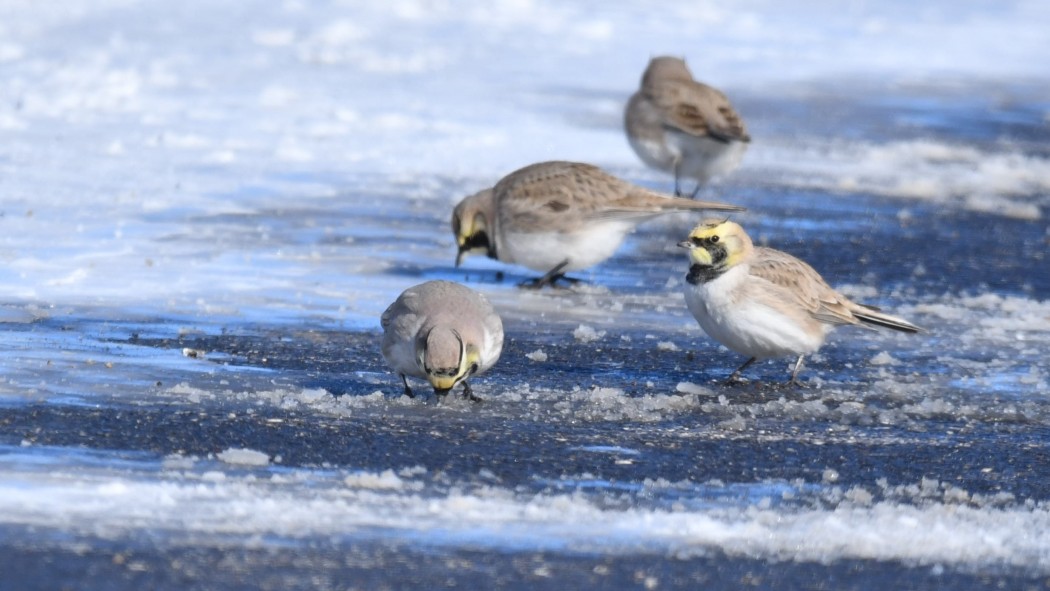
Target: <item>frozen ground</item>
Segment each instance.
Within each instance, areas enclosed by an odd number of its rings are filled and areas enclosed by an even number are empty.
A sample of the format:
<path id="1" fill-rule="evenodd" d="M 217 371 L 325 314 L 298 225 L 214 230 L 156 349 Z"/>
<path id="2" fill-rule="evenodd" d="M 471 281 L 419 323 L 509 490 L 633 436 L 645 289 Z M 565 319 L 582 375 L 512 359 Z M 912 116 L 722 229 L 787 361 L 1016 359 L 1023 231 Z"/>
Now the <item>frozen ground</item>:
<path id="1" fill-rule="evenodd" d="M 0 1 L 0 405 L 0 588 L 184 589 L 393 588 L 1034 588 L 1050 585 L 1050 274 L 1047 261 L 1050 197 L 1049 6 L 1045 2 L 808 4 L 666 2 L 656 14 L 649 3 L 522 1 L 494 5 L 445 2 L 168 2 L 123 0 L 50 3 Z M 758 239 L 801 256 L 854 298 L 892 309 L 930 330 L 919 337 L 841 329 L 805 369 L 806 390 L 781 389 L 789 360 L 755 366 L 757 383 L 727 389 L 719 383 L 743 360 L 704 338 L 680 298 L 686 260 L 674 246 L 695 220 L 685 216 L 648 223 L 574 292 L 525 292 L 514 287 L 528 273 L 475 257 L 457 271 L 448 217 L 455 201 L 522 165 L 553 158 L 591 161 L 638 183 L 667 190 L 671 179 L 641 167 L 621 135 L 620 112 L 650 54 L 685 54 L 697 75 L 725 88 L 749 122 L 755 141 L 740 170 L 707 194 L 751 208 L 738 218 Z M 504 316 L 508 340 L 501 363 L 474 383 L 485 402 L 406 400 L 378 354 L 378 315 L 404 288 L 431 277 L 460 280 L 486 293 Z"/>

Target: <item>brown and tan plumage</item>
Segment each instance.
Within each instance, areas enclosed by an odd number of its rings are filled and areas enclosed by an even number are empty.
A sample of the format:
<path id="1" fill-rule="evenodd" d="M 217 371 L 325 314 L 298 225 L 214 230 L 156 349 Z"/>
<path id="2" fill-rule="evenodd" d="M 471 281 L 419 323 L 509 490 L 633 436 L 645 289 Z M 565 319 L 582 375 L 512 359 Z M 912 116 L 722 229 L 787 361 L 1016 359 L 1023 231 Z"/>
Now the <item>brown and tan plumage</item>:
<path id="1" fill-rule="evenodd" d="M 744 142 L 751 141 L 742 119 L 722 92 L 705 84 L 693 80 L 686 69 L 684 77 L 656 77 L 650 84 L 643 84 L 643 91 L 665 116 L 664 125 L 684 132 L 697 137 L 709 137 L 722 141 L 736 140 Z"/>
<path id="2" fill-rule="evenodd" d="M 632 184 L 589 164 L 561 161 L 551 161 L 529 165 L 506 176 L 489 189 L 485 189 L 462 200 L 453 211 L 452 226 L 459 247 L 457 266 L 465 254 L 480 251 L 495 259 L 547 273 L 531 285 L 537 286 L 550 284 L 568 272 L 589 267 L 606 259 L 614 253 L 628 232 L 643 220 L 671 211 L 704 210 L 738 211 L 744 208 L 726 204 L 671 197 Z"/>
<path id="3" fill-rule="evenodd" d="M 878 326 L 911 333 L 922 331 L 919 327 L 903 319 L 852 301 L 829 286 L 811 266 L 790 254 L 770 248 L 755 247 L 746 232 L 737 223 L 721 220 L 708 220 L 698 225 L 680 246 L 690 249 L 691 266 L 687 276 L 686 301 L 689 309 L 707 334 L 727 347 L 750 358 L 729 379 L 734 382 L 743 370 L 756 360 L 791 355 L 798 356 L 790 381 L 795 383 L 804 356 L 819 349 L 829 331 L 840 325 Z"/>
<path id="4" fill-rule="evenodd" d="M 631 147 L 648 166 L 675 173 L 676 194 L 680 194 L 679 179 L 683 175 L 697 180 L 692 196 L 714 176 L 727 173 L 737 167 L 751 139 L 742 118 L 722 92 L 695 80 L 682 58 L 663 56 L 651 60 L 643 76 L 640 88 L 630 99 L 625 110 L 625 129 Z"/>

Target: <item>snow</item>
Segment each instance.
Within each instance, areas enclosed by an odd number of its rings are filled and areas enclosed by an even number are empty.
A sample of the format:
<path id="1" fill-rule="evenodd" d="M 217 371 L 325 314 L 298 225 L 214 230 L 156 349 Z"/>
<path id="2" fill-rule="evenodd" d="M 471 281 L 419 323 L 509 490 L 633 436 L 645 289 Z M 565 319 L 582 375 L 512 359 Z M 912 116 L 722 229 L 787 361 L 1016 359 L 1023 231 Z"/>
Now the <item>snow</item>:
<path id="1" fill-rule="evenodd" d="M 860 2 L 830 10 L 822 3 L 675 1 L 661 3 L 525 0 L 503 3 L 402 0 L 247 3 L 75 0 L 58 3 L 8 2 L 0 4 L 0 276 L 0 410 L 132 413 L 141 410 L 225 418 L 232 427 L 202 452 L 185 453 L 185 441 L 160 441 L 121 450 L 120 429 L 84 432 L 0 421 L 0 527 L 25 526 L 120 541 L 147 534 L 177 544 L 335 543 L 397 539 L 444 547 L 687 558 L 713 551 L 770 561 L 877 560 L 993 573 L 1005 566 L 1044 576 L 1050 573 L 1050 511 L 1037 474 L 1018 474 L 981 488 L 1013 460 L 1040 447 L 1050 416 L 1050 292 L 1045 275 L 1050 163 L 1046 140 L 1050 3 L 1030 0 L 991 4 Z M 645 186 L 669 191 L 670 177 L 642 167 L 621 136 L 622 109 L 650 55 L 685 55 L 697 76 L 724 89 L 745 116 L 755 139 L 739 171 L 708 192 L 751 209 L 739 218 L 757 240 L 804 255 L 848 296 L 886 308 L 927 328 L 922 336 L 839 328 L 802 372 L 810 388 L 798 393 L 757 384 L 786 380 L 788 359 L 754 365 L 754 383 L 730 390 L 720 384 L 744 359 L 708 341 L 682 304 L 684 259 L 674 245 L 695 221 L 690 215 L 646 222 L 609 262 L 579 274 L 585 282 L 563 290 L 519 291 L 530 271 L 475 257 L 456 270 L 447 214 L 456 201 L 523 165 L 550 158 L 588 161 Z M 462 281 L 485 293 L 504 319 L 508 339 L 500 364 L 470 382 L 483 401 L 408 399 L 377 353 L 378 317 L 398 292 L 436 277 Z M 655 466 L 714 470 L 730 464 L 724 456 L 680 453 L 702 443 L 756 443 L 740 462 L 758 461 L 769 444 L 843 448 L 844 463 L 875 445 L 960 450 L 992 437 L 1004 447 L 963 486 L 936 470 L 856 476 L 847 465 L 812 465 L 800 477 L 658 478 Z M 366 468 L 356 447 L 342 463 L 328 458 L 352 439 L 353 420 L 435 437 L 451 465 L 470 451 L 479 463 L 459 472 L 432 458 Z M 542 445 L 517 444 L 522 473 L 500 470 L 484 441 L 444 441 L 444 432 L 466 423 L 481 433 L 543 434 Z M 241 441 L 238 421 L 299 428 L 299 445 L 331 445 L 298 463 L 266 440 Z M 563 467 L 569 456 L 594 471 L 622 469 L 615 478 Z M 673 437 L 663 452 L 644 443 Z M 642 433 L 628 445 L 614 436 Z"/>
<path id="2" fill-rule="evenodd" d="M 245 538 L 262 535 L 293 539 L 335 535 L 363 539 L 395 535 L 426 538 L 431 544 L 508 548 L 556 543 L 579 551 L 626 552 L 669 552 L 681 558 L 716 546 L 731 555 L 783 560 L 824 560 L 829 556 L 935 564 L 1023 564 L 1049 568 L 1045 549 L 1050 542 L 1050 511 L 1045 505 L 1017 506 L 996 497 L 984 498 L 933 480 L 884 487 L 876 491 L 836 486 L 833 478 L 816 487 L 780 482 L 757 483 L 746 488 L 714 483 L 648 481 L 633 508 L 605 508 L 592 493 L 526 493 L 488 484 L 451 486 L 443 493 L 420 495 L 431 486 L 425 469 L 346 474 L 300 470 L 233 475 L 167 466 L 158 478 L 151 475 L 157 468 L 150 460 L 133 460 L 123 474 L 101 466 L 84 466 L 73 481 L 60 471 L 82 460 L 62 454 L 54 465 L 0 483 L 0 503 L 9 522 L 42 526 L 68 526 L 113 538 L 138 528 L 173 529 L 184 543 L 207 544 L 214 533 Z M 741 510 L 676 507 L 658 500 L 679 496 L 685 490 L 701 495 L 750 495 L 767 501 Z M 5 450 L 0 459 L 6 467 L 35 452 Z M 302 485 L 315 491 L 308 499 L 298 494 Z M 637 452 L 596 449 L 599 454 Z M 901 501 L 922 498 L 921 505 Z"/>
<path id="3" fill-rule="evenodd" d="M 541 349 L 537 349 L 533 351 L 526 354 L 526 357 L 530 360 L 539 363 L 545 362 L 548 360 L 548 356 L 545 351 Z"/>
<path id="4" fill-rule="evenodd" d="M 986 149 L 928 140 L 908 140 L 875 144 L 868 142 L 821 141 L 820 145 L 800 146 L 795 142 L 755 150 L 749 157 L 750 163 L 782 176 L 789 186 L 847 192 L 867 192 L 1029 220 L 1041 220 L 1047 202 L 1031 202 L 1031 195 L 1045 195 L 1050 189 L 1050 159 L 1044 156 L 1032 156 L 1008 145 Z"/>
<path id="5" fill-rule="evenodd" d="M 712 390 L 701 385 L 689 382 L 679 382 L 676 387 L 676 392 L 687 394 L 691 394 L 699 396 L 711 396 L 715 394 Z"/>
<path id="6" fill-rule="evenodd" d="M 401 490 L 407 487 L 405 481 L 392 470 L 385 470 L 379 474 L 363 472 L 349 475 L 343 480 L 348 487 L 379 490 Z"/>
<path id="7" fill-rule="evenodd" d="M 228 464 L 251 466 L 264 466 L 269 464 L 270 460 L 270 456 L 264 452 L 248 449 L 241 449 L 229 448 L 215 455 L 219 460 Z"/>
<path id="8" fill-rule="evenodd" d="M 875 356 L 871 358 L 870 363 L 873 365 L 892 365 L 898 363 L 898 361 L 892 357 L 892 355 L 885 351 L 881 351 Z"/>
<path id="9" fill-rule="evenodd" d="M 604 338 L 606 331 L 600 331 L 596 330 L 591 326 L 584 324 L 580 324 L 577 328 L 573 330 L 572 335 L 576 340 L 582 343 L 589 343 Z"/>

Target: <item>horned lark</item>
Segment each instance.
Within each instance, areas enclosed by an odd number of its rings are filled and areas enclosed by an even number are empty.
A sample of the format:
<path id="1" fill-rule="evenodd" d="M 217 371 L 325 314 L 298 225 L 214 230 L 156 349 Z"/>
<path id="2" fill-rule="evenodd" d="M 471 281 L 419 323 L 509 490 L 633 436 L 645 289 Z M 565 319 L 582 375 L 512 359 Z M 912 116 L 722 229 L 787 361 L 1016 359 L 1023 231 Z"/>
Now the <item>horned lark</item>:
<path id="1" fill-rule="evenodd" d="M 688 239 L 677 244 L 688 249 L 691 264 L 686 280 L 685 298 L 689 309 L 707 334 L 730 349 L 750 358 L 729 377 L 729 383 L 737 381 L 742 371 L 756 360 L 797 354 L 790 382 L 796 384 L 803 357 L 818 350 L 832 328 L 841 325 L 879 326 L 909 333 L 920 332 L 920 328 L 903 319 L 883 313 L 874 308 L 853 302 L 830 287 L 812 267 L 791 255 L 771 248 L 755 247 L 743 229 L 733 221 L 707 220 L 695 227 Z"/>
<path id="2" fill-rule="evenodd" d="M 691 194 L 694 199 L 701 187 L 713 176 L 730 172 L 738 166 L 750 141 L 744 122 L 721 91 L 694 80 L 683 59 L 665 56 L 652 59 L 642 77 L 640 89 L 630 98 L 625 111 L 625 127 L 630 146 L 649 167 L 673 172 L 675 179 L 675 194 L 680 195 L 680 176 L 693 178 L 698 182 Z"/>
<path id="3" fill-rule="evenodd" d="M 631 184 L 588 164 L 559 161 L 550 161 L 531 165 L 509 174 L 492 187 L 465 198 L 455 207 L 451 222 L 458 246 L 457 267 L 467 253 L 482 252 L 491 258 L 545 272 L 544 276 L 525 285 L 536 288 L 552 284 L 566 273 L 592 266 L 610 257 L 620 245 L 627 233 L 643 220 L 671 211 L 704 209 L 738 211 L 744 208 L 725 204 L 670 197 Z"/>
<path id="4" fill-rule="evenodd" d="M 465 397 L 478 402 L 466 380 L 471 376 L 486 371 L 499 359 L 503 342 L 502 320 L 483 296 L 464 286 L 448 281 L 430 281 L 405 290 L 383 313 L 381 323 L 383 330 L 382 353 L 389 365 L 400 374 L 405 387 L 404 394 L 414 397 L 406 376 L 428 380 L 439 398 L 446 395 L 455 385 L 462 383 Z"/>

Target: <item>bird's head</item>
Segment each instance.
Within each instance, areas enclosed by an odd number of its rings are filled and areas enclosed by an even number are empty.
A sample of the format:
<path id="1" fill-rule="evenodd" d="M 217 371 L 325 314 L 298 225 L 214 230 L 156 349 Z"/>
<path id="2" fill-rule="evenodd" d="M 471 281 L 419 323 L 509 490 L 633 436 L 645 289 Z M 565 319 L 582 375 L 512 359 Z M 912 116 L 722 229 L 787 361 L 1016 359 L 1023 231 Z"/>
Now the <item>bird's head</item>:
<path id="1" fill-rule="evenodd" d="M 693 77 L 684 60 L 681 58 L 670 56 L 659 56 L 651 59 L 642 77 L 642 86 L 646 88 L 651 88 L 656 84 L 668 80 L 693 81 Z"/>
<path id="2" fill-rule="evenodd" d="M 458 249 L 455 264 L 458 268 L 466 254 L 482 252 L 491 258 L 497 258 L 494 239 L 491 235 L 494 203 L 492 189 L 486 189 L 463 199 L 454 209 L 451 222 L 453 234 L 455 235 Z"/>
<path id="3" fill-rule="evenodd" d="M 423 370 L 428 381 L 438 394 L 445 394 L 460 382 L 478 371 L 480 363 L 480 356 L 477 348 L 466 344 L 458 331 L 446 327 L 436 326 L 425 332 L 417 342 L 416 347 L 419 365 Z"/>
<path id="4" fill-rule="evenodd" d="M 739 263 L 754 249 L 750 238 L 739 224 L 728 220 L 709 219 L 702 222 L 694 228 L 687 239 L 678 243 L 679 247 L 688 249 L 691 266 L 687 281 L 694 284 L 715 278 Z"/>

